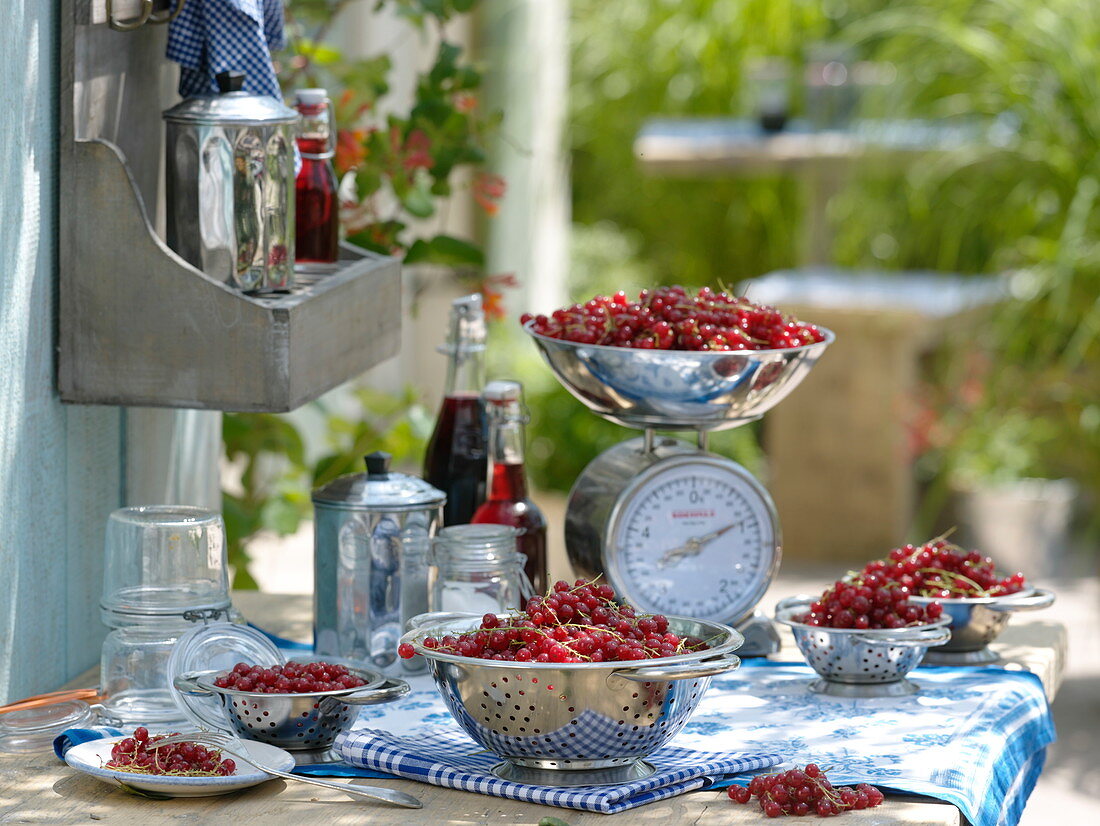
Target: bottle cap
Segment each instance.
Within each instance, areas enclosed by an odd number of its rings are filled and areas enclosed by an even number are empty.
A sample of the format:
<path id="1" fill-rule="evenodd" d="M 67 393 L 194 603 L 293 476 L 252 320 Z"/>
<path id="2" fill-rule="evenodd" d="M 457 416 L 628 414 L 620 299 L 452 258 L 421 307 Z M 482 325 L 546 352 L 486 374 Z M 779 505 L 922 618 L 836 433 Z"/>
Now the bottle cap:
<path id="1" fill-rule="evenodd" d="M 483 396 L 487 401 L 494 402 L 500 402 L 519 401 L 522 397 L 523 388 L 520 382 L 509 380 L 495 380 L 487 384 L 483 391 Z"/>
<path id="2" fill-rule="evenodd" d="M 450 317 L 448 342 L 436 349 L 443 354 L 476 352 L 485 350 L 486 328 L 482 296 L 479 292 L 453 299 Z"/>
<path id="3" fill-rule="evenodd" d="M 311 106 L 324 104 L 327 99 L 327 91 L 323 88 L 308 88 L 295 91 L 295 99 L 298 104 L 312 105 Z"/>

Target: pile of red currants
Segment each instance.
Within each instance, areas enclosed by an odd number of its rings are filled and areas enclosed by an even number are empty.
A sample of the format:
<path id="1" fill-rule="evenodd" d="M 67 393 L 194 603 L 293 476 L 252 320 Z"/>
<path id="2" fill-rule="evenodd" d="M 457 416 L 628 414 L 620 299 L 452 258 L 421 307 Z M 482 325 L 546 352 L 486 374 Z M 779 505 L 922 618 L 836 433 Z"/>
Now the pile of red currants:
<path id="1" fill-rule="evenodd" d="M 786 815 L 804 816 L 810 814 L 828 817 L 853 809 L 865 809 L 877 806 L 885 800 L 882 792 L 874 786 L 862 784 L 852 787 L 833 787 L 823 770 L 812 763 L 801 769 L 796 768 L 784 772 L 754 777 L 747 787 L 735 785 L 729 787 L 728 796 L 737 803 L 747 803 L 755 796 L 763 813 L 770 818 Z"/>
<path id="2" fill-rule="evenodd" d="M 837 581 L 812 603 L 809 611 L 793 617 L 794 621 L 817 627 L 849 629 L 893 629 L 935 622 L 942 614 L 942 606 L 936 601 L 925 606 L 909 603 L 910 591 L 906 586 L 890 582 L 878 573 L 868 573 L 846 581 Z"/>
<path id="3" fill-rule="evenodd" d="M 1000 596 L 1018 593 L 1028 586 L 1022 572 L 998 579 L 992 559 L 974 551 L 968 551 L 939 538 L 918 546 L 908 545 L 892 550 L 886 559 L 870 561 L 863 569 L 862 576 L 874 574 L 908 589 L 915 596 L 949 599 Z"/>
<path id="4" fill-rule="evenodd" d="M 705 287 L 693 294 L 680 286 L 666 286 L 642 291 L 635 302 L 621 291 L 611 296 L 597 296 L 585 302 L 556 310 L 548 316 L 525 313 L 520 321 L 538 335 L 584 344 L 660 350 L 721 351 L 788 349 L 823 341 L 825 336 L 816 325 L 804 323 L 772 307 L 755 304 L 749 300 Z"/>
<path id="5" fill-rule="evenodd" d="M 228 776 L 234 774 L 237 766 L 232 758 L 222 759 L 220 751 L 189 742 L 158 747 L 158 742 L 172 735 L 151 736 L 145 727 L 138 727 L 132 735 L 117 742 L 112 747 L 110 760 L 105 764 L 106 768 L 139 774 L 196 777 Z"/>
<path id="6" fill-rule="evenodd" d="M 343 665 L 321 662 L 303 663 L 291 662 L 281 666 L 277 665 L 267 667 L 242 663 L 235 664 L 232 671 L 217 677 L 214 681 L 214 686 L 241 691 L 272 694 L 311 693 L 357 688 L 365 685 L 365 680 L 353 674 Z"/>
<path id="7" fill-rule="evenodd" d="M 616 603 L 614 590 L 609 585 L 578 579 L 572 587 L 565 581 L 558 581 L 546 596 L 530 598 L 524 614 L 513 616 L 484 615 L 479 628 L 462 634 L 423 638 L 420 642 L 424 648 L 466 657 L 502 661 L 548 663 L 567 663 L 629 661 L 667 657 L 702 650 L 707 647 L 701 640 L 690 637 L 682 638 L 669 631 L 668 619 L 661 615 L 639 615 L 629 606 Z M 400 657 L 409 658 L 417 653 L 412 645 L 403 642 L 398 649 Z"/>

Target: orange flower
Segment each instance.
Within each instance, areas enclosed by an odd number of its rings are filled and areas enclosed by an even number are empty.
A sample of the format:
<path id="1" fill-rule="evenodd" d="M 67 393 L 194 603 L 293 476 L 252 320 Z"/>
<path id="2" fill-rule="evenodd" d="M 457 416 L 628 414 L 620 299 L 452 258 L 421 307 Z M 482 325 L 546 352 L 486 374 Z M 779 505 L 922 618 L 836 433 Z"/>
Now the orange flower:
<path id="1" fill-rule="evenodd" d="M 477 106 L 478 101 L 475 95 L 468 93 L 460 93 L 455 96 L 454 103 L 455 109 L 459 112 L 464 114 L 472 112 Z"/>
<path id="2" fill-rule="evenodd" d="M 471 187 L 475 201 L 490 217 L 495 216 L 499 211 L 498 201 L 503 197 L 506 191 L 506 181 L 500 176 L 480 171 L 475 177 Z"/>
<path id="3" fill-rule="evenodd" d="M 487 283 L 483 283 L 480 290 L 483 297 L 483 306 L 487 320 L 502 320 L 506 318 L 506 313 L 502 293 L 491 288 Z"/>
<path id="4" fill-rule="evenodd" d="M 342 173 L 358 167 L 366 158 L 367 152 L 364 142 L 367 133 L 363 130 L 340 129 L 337 133 L 337 137 L 334 160 L 336 168 Z"/>

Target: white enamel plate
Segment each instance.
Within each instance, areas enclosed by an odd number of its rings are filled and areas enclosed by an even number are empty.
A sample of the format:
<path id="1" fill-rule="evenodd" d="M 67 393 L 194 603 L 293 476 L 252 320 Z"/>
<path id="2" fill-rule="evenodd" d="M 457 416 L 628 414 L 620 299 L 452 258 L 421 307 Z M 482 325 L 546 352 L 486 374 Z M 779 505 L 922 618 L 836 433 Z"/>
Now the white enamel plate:
<path id="1" fill-rule="evenodd" d="M 114 737 L 90 741 L 73 746 L 65 755 L 65 761 L 69 766 L 114 786 L 122 785 L 152 796 L 181 797 L 203 797 L 229 793 L 256 785 L 273 777 L 231 754 L 237 766 L 234 775 L 220 777 L 182 777 L 139 774 L 106 768 L 105 764 L 111 759 L 111 747 L 123 737 Z M 260 742 L 246 741 L 241 750 L 262 763 L 286 772 L 291 772 L 295 765 L 294 758 L 285 750 Z"/>

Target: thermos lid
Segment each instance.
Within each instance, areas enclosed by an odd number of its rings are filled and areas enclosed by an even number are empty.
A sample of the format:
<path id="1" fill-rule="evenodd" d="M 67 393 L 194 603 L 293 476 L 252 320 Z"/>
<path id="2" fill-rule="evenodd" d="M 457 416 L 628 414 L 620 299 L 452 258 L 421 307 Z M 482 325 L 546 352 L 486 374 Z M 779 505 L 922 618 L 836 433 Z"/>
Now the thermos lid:
<path id="1" fill-rule="evenodd" d="M 442 506 L 446 500 L 446 495 L 421 478 L 389 470 L 390 453 L 376 452 L 365 457 L 367 473 L 345 475 L 312 492 L 313 503 L 329 507 L 356 510 L 387 512 L 403 512 Z"/>
<path id="2" fill-rule="evenodd" d="M 221 93 L 217 95 L 188 98 L 164 112 L 163 116 L 166 121 L 179 123 L 215 125 L 283 124 L 298 121 L 298 113 L 273 97 L 251 94 L 241 91 L 245 76 L 242 72 L 221 72 L 216 77 Z"/>

